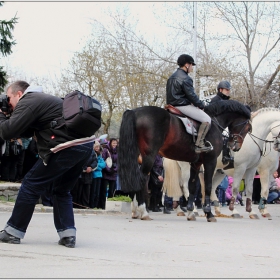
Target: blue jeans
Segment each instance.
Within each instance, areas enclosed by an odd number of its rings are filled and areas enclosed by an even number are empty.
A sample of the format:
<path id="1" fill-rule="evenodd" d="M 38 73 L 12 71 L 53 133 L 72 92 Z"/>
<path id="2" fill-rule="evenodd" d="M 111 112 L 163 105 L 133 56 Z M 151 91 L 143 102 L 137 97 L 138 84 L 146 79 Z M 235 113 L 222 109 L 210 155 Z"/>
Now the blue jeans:
<path id="1" fill-rule="evenodd" d="M 74 186 L 83 168 L 90 156 L 92 151 L 92 143 L 88 143 L 82 145 L 74 146 L 60 151 L 52 155 L 47 166 L 44 165 L 42 160 L 40 158 L 25 176 L 19 191 L 12 214 L 5 227 L 5 231 L 10 234 L 19 238 L 24 238 L 28 226 L 33 214 L 37 200 L 46 190 L 51 189 L 53 200 L 53 211 L 54 223 L 57 231 L 60 238 L 71 236 L 76 236 L 76 231 L 73 211 L 72 198 L 70 191 Z"/>
<path id="2" fill-rule="evenodd" d="M 270 203 L 279 197 L 279 193 L 277 192 L 269 192 L 267 200 L 267 203 Z"/>
<path id="3" fill-rule="evenodd" d="M 220 188 L 218 188 L 219 192 L 219 201 L 220 203 L 225 204 L 226 202 L 225 190 Z"/>

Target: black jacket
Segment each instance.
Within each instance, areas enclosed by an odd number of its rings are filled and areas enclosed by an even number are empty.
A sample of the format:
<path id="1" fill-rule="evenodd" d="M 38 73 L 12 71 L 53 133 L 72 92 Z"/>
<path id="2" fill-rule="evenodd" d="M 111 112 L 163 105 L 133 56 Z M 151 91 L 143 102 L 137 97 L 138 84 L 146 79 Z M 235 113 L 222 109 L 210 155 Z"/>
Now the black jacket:
<path id="1" fill-rule="evenodd" d="M 167 82 L 166 89 L 166 100 L 167 104 L 170 104 L 174 106 L 183 106 L 192 104 L 196 107 L 197 107 L 201 109 L 205 108 L 203 103 L 198 97 L 194 91 L 192 78 L 188 76 L 188 75 L 183 69 L 179 68 L 178 68 L 176 72 L 173 73 L 170 77 Z"/>
<path id="2" fill-rule="evenodd" d="M 35 132 L 37 139 L 37 146 L 39 155 L 46 165 L 52 152 L 49 150 L 59 144 L 76 139 L 68 135 L 66 128 L 56 129 L 48 128 L 43 130 L 43 127 L 50 123 L 54 119 L 62 116 L 62 99 L 58 97 L 40 92 L 28 92 L 21 97 L 9 119 L 4 114 L 0 112 L 0 137 L 6 140 L 14 138 L 29 137 L 33 136 Z"/>
<path id="3" fill-rule="evenodd" d="M 224 93 L 218 92 L 216 96 L 215 96 L 211 99 L 210 103 L 212 103 L 223 100 L 229 100 L 230 98 L 231 97 L 223 94 Z"/>

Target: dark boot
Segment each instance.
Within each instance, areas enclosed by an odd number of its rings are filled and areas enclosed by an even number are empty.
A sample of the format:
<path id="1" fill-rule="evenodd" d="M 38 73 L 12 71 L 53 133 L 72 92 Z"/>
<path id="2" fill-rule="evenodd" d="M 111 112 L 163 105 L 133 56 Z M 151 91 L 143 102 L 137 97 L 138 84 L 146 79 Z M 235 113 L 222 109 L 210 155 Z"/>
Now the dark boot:
<path id="1" fill-rule="evenodd" d="M 207 133 L 210 127 L 210 124 L 207 122 L 202 122 L 199 128 L 197 139 L 195 145 L 195 153 L 199 153 L 206 152 L 206 153 L 212 150 L 214 149 L 210 143 L 210 146 L 205 146 L 204 140 Z"/>
<path id="2" fill-rule="evenodd" d="M 151 208 L 150 206 L 152 212 L 161 212 L 161 211 L 158 206 L 157 203 L 157 198 L 154 196 L 152 196 L 150 201 L 151 205 L 150 203 Z"/>
<path id="3" fill-rule="evenodd" d="M 227 145 L 228 143 L 228 138 L 224 138 L 223 145 L 222 156 L 223 154 L 222 159 L 222 163 L 225 165 L 229 164 L 229 163 L 234 161 L 234 159 L 230 154 L 230 150 Z"/>

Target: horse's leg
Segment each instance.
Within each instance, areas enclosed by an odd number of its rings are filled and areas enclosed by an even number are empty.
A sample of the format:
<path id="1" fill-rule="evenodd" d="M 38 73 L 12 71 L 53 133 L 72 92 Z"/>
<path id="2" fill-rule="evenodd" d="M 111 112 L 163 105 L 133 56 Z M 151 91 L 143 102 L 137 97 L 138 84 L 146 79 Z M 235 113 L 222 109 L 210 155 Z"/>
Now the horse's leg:
<path id="1" fill-rule="evenodd" d="M 137 213 L 139 213 L 141 221 L 142 220 L 152 220 L 149 216 L 149 215 L 146 208 L 145 199 L 145 194 L 143 190 L 139 190 L 141 191 L 136 192 L 135 199 L 138 203 L 137 204 Z"/>
<path id="2" fill-rule="evenodd" d="M 179 199 L 177 202 L 177 200 L 173 200 L 173 210 L 176 212 L 177 216 L 185 216 L 185 214 L 183 210 L 181 208 L 179 203 Z"/>
<path id="3" fill-rule="evenodd" d="M 196 187 L 196 181 L 198 178 L 199 171 L 201 164 L 202 163 L 191 163 L 190 173 L 190 177 L 188 182 L 189 190 L 189 195 L 187 205 L 187 220 L 191 221 L 195 221 L 196 220 L 194 212 L 194 206 Z"/>
<path id="4" fill-rule="evenodd" d="M 259 204 L 259 210 L 262 216 L 266 218 L 271 218 L 271 216 L 267 208 L 267 202 L 268 192 L 269 194 L 268 186 L 269 186 L 271 181 L 274 180 L 273 173 L 274 172 L 265 168 L 261 168 L 257 170 L 260 176 L 261 186 L 261 198 Z"/>
<path id="5" fill-rule="evenodd" d="M 137 219 L 139 215 L 139 213 L 137 211 L 138 203 L 136 199 L 136 195 L 133 191 L 133 193 L 129 193 L 129 197 L 130 197 L 132 201 L 131 204 L 131 209 L 132 215 L 131 213 L 132 219 Z"/>
<path id="6" fill-rule="evenodd" d="M 229 210 L 232 211 L 232 217 L 235 218 L 241 218 L 241 217 L 235 206 L 237 195 L 239 191 L 240 184 L 244 174 L 244 170 L 246 170 L 245 173 L 246 175 L 247 169 L 247 164 L 245 163 L 243 164 L 236 164 L 233 175 L 234 180 L 232 186 L 232 196 L 230 200 L 229 206 Z M 247 187 L 247 183 L 245 178 L 246 185 Z"/>
<path id="7" fill-rule="evenodd" d="M 223 171 L 222 169 L 217 169 L 213 177 L 212 182 L 212 189 L 210 198 L 214 205 L 215 213 L 216 215 L 220 215 L 221 213 L 219 201 L 216 194 L 216 190 L 218 186 L 222 181 L 226 175 Z"/>
<path id="8" fill-rule="evenodd" d="M 207 221 L 210 222 L 215 222 L 217 221 L 211 211 L 211 202 L 210 198 L 212 189 L 212 182 L 213 176 L 215 169 L 217 161 L 217 159 L 215 158 L 210 161 L 204 163 L 204 171 L 205 191 L 205 201 L 203 206 L 203 210 L 206 215 Z"/>
<path id="9" fill-rule="evenodd" d="M 247 169 L 244 176 L 245 180 L 246 190 L 246 212 L 249 212 L 249 217 L 252 219 L 259 219 L 258 215 L 253 211 L 252 206 L 252 202 L 253 184 L 254 177 L 256 170 L 255 166 L 254 168 Z M 266 203 L 266 200 L 265 201 Z"/>

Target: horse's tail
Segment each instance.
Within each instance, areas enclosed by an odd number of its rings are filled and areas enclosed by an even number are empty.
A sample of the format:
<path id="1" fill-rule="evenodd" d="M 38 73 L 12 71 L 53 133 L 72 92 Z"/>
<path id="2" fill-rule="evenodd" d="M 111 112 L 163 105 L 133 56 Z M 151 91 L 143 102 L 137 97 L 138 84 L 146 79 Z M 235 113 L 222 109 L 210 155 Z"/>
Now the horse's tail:
<path id="1" fill-rule="evenodd" d="M 138 146 L 137 138 L 136 133 L 136 120 L 134 111 L 130 110 L 126 110 L 123 115 L 121 124 L 120 129 L 119 141 L 118 154 L 118 171 L 120 186 L 121 190 L 127 193 L 131 192 L 135 192 L 140 190 L 145 187 L 146 180 L 146 176 L 140 171 L 140 167 L 138 163 L 138 157 L 140 153 Z"/>

